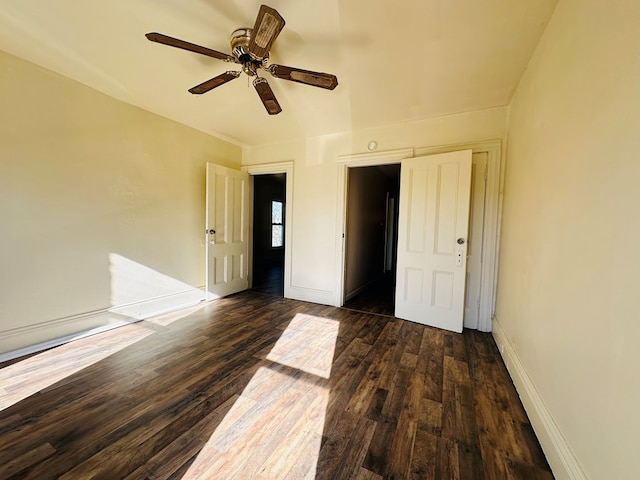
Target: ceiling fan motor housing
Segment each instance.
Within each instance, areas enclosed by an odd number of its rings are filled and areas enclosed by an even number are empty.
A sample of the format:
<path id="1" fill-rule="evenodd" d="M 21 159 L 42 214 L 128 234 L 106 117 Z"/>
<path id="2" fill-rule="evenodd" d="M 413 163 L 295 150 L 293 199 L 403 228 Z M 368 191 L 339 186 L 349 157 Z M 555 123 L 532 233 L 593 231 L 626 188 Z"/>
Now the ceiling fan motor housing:
<path id="1" fill-rule="evenodd" d="M 248 75 L 253 76 L 258 68 L 262 68 L 268 60 L 268 55 L 262 58 L 258 58 L 249 51 L 248 47 L 251 40 L 252 28 L 243 27 L 235 30 L 231 35 L 230 44 L 231 44 L 232 54 L 243 67 L 243 71 Z"/>

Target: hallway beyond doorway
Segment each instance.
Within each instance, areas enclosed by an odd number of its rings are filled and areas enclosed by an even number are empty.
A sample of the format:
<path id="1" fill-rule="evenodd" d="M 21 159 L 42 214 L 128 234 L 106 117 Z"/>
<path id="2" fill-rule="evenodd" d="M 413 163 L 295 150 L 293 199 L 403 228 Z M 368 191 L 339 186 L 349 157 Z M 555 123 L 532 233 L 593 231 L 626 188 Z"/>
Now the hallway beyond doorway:
<path id="1" fill-rule="evenodd" d="M 284 270 L 286 217 L 285 212 L 286 184 L 286 174 L 271 174 L 257 175 L 253 177 L 253 264 L 252 288 L 256 291 L 284 297 Z"/>
<path id="2" fill-rule="evenodd" d="M 273 265 L 268 267 L 267 267 L 260 270 L 260 275 L 254 277 L 252 290 L 258 292 L 282 297 L 284 294 L 284 270 L 282 265 Z"/>
<path id="3" fill-rule="evenodd" d="M 393 272 L 386 272 L 386 273 L 344 304 L 344 308 L 381 315 L 394 316 L 395 294 L 395 280 Z"/>

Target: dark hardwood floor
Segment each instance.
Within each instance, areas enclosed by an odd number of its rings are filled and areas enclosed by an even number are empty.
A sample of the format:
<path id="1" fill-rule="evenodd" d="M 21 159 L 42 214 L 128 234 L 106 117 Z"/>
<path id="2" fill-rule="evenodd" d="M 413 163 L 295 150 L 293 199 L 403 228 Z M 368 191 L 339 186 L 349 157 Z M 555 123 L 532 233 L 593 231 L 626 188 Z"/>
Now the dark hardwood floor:
<path id="1" fill-rule="evenodd" d="M 549 479 L 553 477 L 490 334 L 473 331 L 454 334 L 389 317 L 306 303 L 253 292 L 244 292 L 187 310 L 126 326 L 59 347 L 2 367 L 0 377 L 0 479 L 248 479 Z"/>

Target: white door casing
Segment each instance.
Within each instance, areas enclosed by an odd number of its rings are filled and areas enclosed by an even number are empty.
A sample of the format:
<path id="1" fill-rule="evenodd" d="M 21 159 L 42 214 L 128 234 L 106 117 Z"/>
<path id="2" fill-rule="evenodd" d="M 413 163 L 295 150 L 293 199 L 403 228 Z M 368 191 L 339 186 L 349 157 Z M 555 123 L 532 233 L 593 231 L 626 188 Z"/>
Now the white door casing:
<path id="1" fill-rule="evenodd" d="M 248 288 L 248 239 L 249 177 L 247 173 L 210 163 L 207 163 L 206 190 L 206 283 L 207 300 L 211 300 L 244 290 Z"/>
<path id="2" fill-rule="evenodd" d="M 284 298 L 294 298 L 293 288 L 291 280 L 292 263 L 293 201 L 294 169 L 294 161 L 282 162 L 243 166 L 242 171 L 248 173 L 250 177 L 266 174 L 277 174 L 284 173 L 286 177 L 285 212 L 284 216 L 286 220 L 285 232 L 284 259 Z M 249 256 L 248 260 L 249 272 L 248 278 L 251 283 L 252 273 L 253 254 L 252 250 L 253 228 L 253 214 L 252 210 L 253 200 L 253 193 L 251 187 L 249 204 L 250 210 L 250 215 L 248 219 L 249 229 Z"/>
<path id="3" fill-rule="evenodd" d="M 471 178 L 472 150 L 461 151 L 402 160 L 399 206 L 399 227 L 395 317 L 457 332 L 462 332 L 463 325 L 469 207 Z"/>
<path id="4" fill-rule="evenodd" d="M 478 154 L 485 154 L 487 160 L 484 205 L 482 216 L 482 233 L 473 231 L 476 241 L 482 242 L 481 257 L 476 260 L 472 254 L 466 266 L 472 269 L 471 277 L 479 276 L 480 296 L 477 329 L 489 333 L 492 328 L 492 317 L 494 313 L 500 224 L 503 179 L 502 156 L 503 146 L 501 140 L 489 140 L 479 142 L 462 144 L 409 148 L 397 150 L 343 155 L 337 157 L 338 175 L 338 210 L 336 230 L 336 286 L 334 306 L 344 305 L 344 291 L 343 287 L 345 267 L 344 235 L 346 222 L 347 174 L 349 168 L 354 167 L 400 163 L 402 159 L 418 156 L 430 155 L 472 149 L 474 162 Z M 475 207 L 474 216 L 480 214 Z M 473 265 L 477 262 L 478 268 Z"/>
<path id="5" fill-rule="evenodd" d="M 472 154 L 472 169 L 468 236 L 467 247 L 467 263 L 464 323 L 464 328 L 478 329 L 480 309 L 482 269 L 484 221 L 485 199 L 488 156 L 488 152 L 480 152 Z"/>

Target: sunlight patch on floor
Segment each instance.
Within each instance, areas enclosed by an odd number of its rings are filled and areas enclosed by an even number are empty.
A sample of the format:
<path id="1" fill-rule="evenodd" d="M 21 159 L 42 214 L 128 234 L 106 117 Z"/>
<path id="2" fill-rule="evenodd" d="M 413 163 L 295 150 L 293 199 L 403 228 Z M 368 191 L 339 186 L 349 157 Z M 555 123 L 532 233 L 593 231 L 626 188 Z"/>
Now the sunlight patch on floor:
<path id="1" fill-rule="evenodd" d="M 314 479 L 324 426 L 326 410 L 329 399 L 329 390 L 326 385 L 330 374 L 340 322 L 309 315 L 297 314 L 290 323 L 237 400 L 213 433 L 182 480 L 215 478 L 234 479 Z"/>
<path id="2" fill-rule="evenodd" d="M 330 376 L 336 339 L 338 334 L 339 325 L 338 321 L 318 317 L 304 314 L 297 314 L 277 342 L 266 359 L 280 364 L 285 365 L 328 379 Z"/>
<path id="3" fill-rule="evenodd" d="M 43 352 L 8 366 L 0 370 L 0 411 L 5 409 L 34 394 L 52 385 L 154 333 L 154 331 L 136 324 L 131 324 L 74 341 Z"/>
<path id="4" fill-rule="evenodd" d="M 95 334 L 91 331 L 62 338 L 65 344 L 10 365 L 0 370 L 0 411 L 69 376 L 150 335 L 153 331 L 140 325 L 126 325 L 108 331 Z M 204 291 L 115 253 L 109 253 L 111 281 L 111 307 L 106 314 L 109 321 L 122 316 L 127 320 L 148 318 L 150 323 L 161 326 L 167 326 L 176 321 L 188 317 L 203 307 Z"/>

